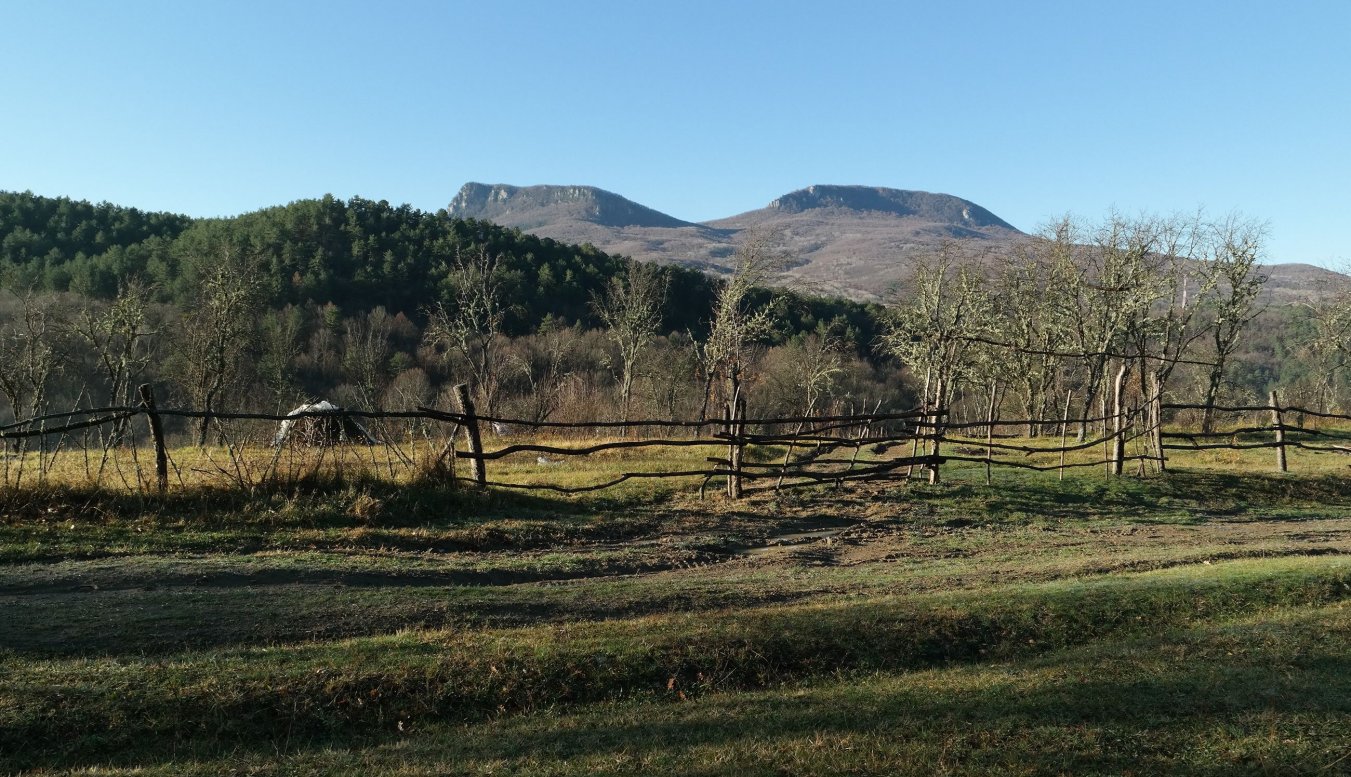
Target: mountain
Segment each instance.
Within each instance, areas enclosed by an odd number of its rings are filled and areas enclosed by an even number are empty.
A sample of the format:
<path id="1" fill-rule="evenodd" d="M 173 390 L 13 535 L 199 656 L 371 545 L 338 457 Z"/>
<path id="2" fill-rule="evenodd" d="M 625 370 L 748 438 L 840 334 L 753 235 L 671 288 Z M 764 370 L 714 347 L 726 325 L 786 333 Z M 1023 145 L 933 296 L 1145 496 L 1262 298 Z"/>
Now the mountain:
<path id="1" fill-rule="evenodd" d="M 764 209 L 724 220 L 729 223 L 757 216 L 762 220 L 801 214 L 815 210 L 843 213 L 867 213 L 922 220 L 926 222 L 952 225 L 960 230 L 975 230 L 988 227 L 1017 232 L 1016 228 L 974 203 L 946 194 L 857 186 L 820 186 L 814 185 L 785 195 L 773 201 Z"/>
<path id="2" fill-rule="evenodd" d="M 763 208 L 705 224 L 735 238 L 748 231 L 773 234 L 795 263 L 790 272 L 794 281 L 852 297 L 877 298 L 908 275 L 918 257 L 935 251 L 946 241 L 969 238 L 995 247 L 1006 246 L 1025 235 L 980 205 L 952 195 L 874 187 L 815 185 L 780 196 Z"/>
<path id="3" fill-rule="evenodd" d="M 1267 266 L 1263 269 L 1269 278 L 1262 288 L 1269 301 L 1284 302 L 1312 302 L 1333 296 L 1351 288 L 1351 278 L 1344 274 L 1317 266 L 1301 263 L 1281 263 Z"/>
<path id="4" fill-rule="evenodd" d="M 1005 243 L 1023 235 L 1015 227 L 979 205 L 951 195 L 863 186 L 812 186 L 780 196 L 764 208 L 700 224 L 684 221 L 591 186 L 516 186 L 469 183 L 462 188 L 447 209 L 451 216 L 487 220 L 560 241 L 592 244 L 607 252 L 660 263 L 672 263 L 722 273 L 731 267 L 737 243 L 749 232 L 772 233 L 793 261 L 789 281 L 823 292 L 865 299 L 876 298 L 906 275 L 915 257 L 952 238 L 968 238 Z"/>
<path id="5" fill-rule="evenodd" d="M 520 226 L 514 222 L 531 223 L 536 227 L 557 226 L 580 221 L 604 227 L 679 228 L 693 225 L 633 202 L 619 195 L 591 186 L 537 186 L 523 187 L 469 183 L 462 188 L 447 209 L 452 216 L 487 220 L 510 226 Z"/>
<path id="6" fill-rule="evenodd" d="M 651 209 L 610 192 L 590 186 L 516 186 L 467 183 L 448 206 L 450 216 L 486 220 L 564 242 L 593 245 L 605 252 L 721 273 L 731 268 L 736 247 L 749 233 L 771 233 L 793 262 L 783 281 L 825 294 L 836 294 L 860 300 L 876 300 L 909 275 L 917 258 L 933 252 L 950 239 L 964 239 L 997 255 L 1027 235 L 983 206 L 948 194 L 865 186 L 813 185 L 781 196 L 760 209 L 696 224 Z M 1350 280 L 1344 275 L 1305 264 L 1278 264 L 1265 268 L 1270 278 L 1265 290 L 1270 301 L 1305 301 L 1345 288 Z"/>

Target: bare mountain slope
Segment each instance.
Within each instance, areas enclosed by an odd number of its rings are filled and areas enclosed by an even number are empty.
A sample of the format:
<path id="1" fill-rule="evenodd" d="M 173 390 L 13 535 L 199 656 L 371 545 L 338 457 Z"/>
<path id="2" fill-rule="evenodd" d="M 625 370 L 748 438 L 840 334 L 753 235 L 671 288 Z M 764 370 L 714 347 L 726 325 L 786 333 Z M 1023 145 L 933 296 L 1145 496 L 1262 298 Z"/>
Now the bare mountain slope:
<path id="1" fill-rule="evenodd" d="M 764 208 L 706 224 L 737 235 L 747 230 L 773 233 L 795 262 L 791 273 L 798 281 L 854 297 L 876 297 L 907 276 L 919 256 L 933 252 L 946 241 L 963 238 L 988 243 L 995 249 L 1024 235 L 1016 228 L 974 203 L 950 195 L 860 186 L 813 186 L 781 196 Z"/>
<path id="2" fill-rule="evenodd" d="M 483 219 L 524 229 L 526 224 L 536 228 L 562 226 L 579 221 L 604 227 L 677 228 L 693 225 L 633 202 L 619 195 L 589 186 L 542 186 L 519 187 L 507 185 L 488 185 L 470 182 L 464 185 L 447 210 L 453 215 Z"/>
<path id="3" fill-rule="evenodd" d="M 931 251 L 945 240 L 958 237 L 1004 242 L 1023 234 L 987 210 L 971 202 L 948 195 L 861 186 L 814 186 L 784 195 L 762 209 L 702 224 L 683 221 L 597 188 L 578 186 L 516 186 L 466 183 L 447 209 L 452 216 L 483 219 L 562 241 L 592 244 L 606 251 L 640 259 L 720 271 L 729 267 L 736 245 L 748 230 L 773 233 L 795 262 L 790 274 L 796 282 L 856 298 L 874 298 L 907 275 L 916 255 Z"/>
<path id="4" fill-rule="evenodd" d="M 794 262 L 786 280 L 825 293 L 875 300 L 909 275 L 917 259 L 938 249 L 946 241 L 963 238 L 998 254 L 1026 235 L 980 205 L 951 195 L 876 187 L 815 185 L 783 195 L 760 209 L 703 223 L 683 221 L 598 188 L 583 186 L 517 186 L 466 183 L 447 208 L 452 216 L 487 220 L 560 241 L 591 244 L 608 252 L 661 263 L 675 263 L 716 272 L 729 269 L 736 246 L 749 232 L 772 233 Z M 1346 276 L 1309 265 L 1281 264 L 1269 267 L 1268 296 L 1273 301 L 1306 300 L 1322 296 L 1349 283 Z"/>

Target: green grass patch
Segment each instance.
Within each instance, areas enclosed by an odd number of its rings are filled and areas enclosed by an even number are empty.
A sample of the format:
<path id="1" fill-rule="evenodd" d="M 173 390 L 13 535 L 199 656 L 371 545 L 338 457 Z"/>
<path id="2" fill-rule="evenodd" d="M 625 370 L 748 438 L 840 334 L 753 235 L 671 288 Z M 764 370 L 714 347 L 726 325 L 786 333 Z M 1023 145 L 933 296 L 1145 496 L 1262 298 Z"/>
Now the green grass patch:
<path id="1" fill-rule="evenodd" d="M 624 700 L 461 724 L 416 721 L 381 739 L 291 746 L 279 752 L 248 750 L 209 754 L 190 750 L 106 774 L 169 775 L 262 774 L 312 775 L 340 773 L 400 776 L 435 774 L 588 775 L 674 774 L 717 775 L 846 774 L 859 775 L 1261 775 L 1346 773 L 1351 750 L 1346 734 L 1351 718 L 1351 609 L 1345 603 L 1321 607 L 1275 608 L 1246 616 L 1011 659 L 906 672 L 859 672 L 751 691 L 711 693 L 700 697 Z"/>
<path id="2" fill-rule="evenodd" d="M 228 751 L 397 730 L 435 720 L 488 718 L 508 712 L 532 712 L 585 702 L 633 698 L 688 698 L 711 692 L 758 688 L 846 671 L 890 670 L 1015 658 L 1106 637 L 1141 635 L 1272 607 L 1311 606 L 1351 598 L 1351 564 L 1339 557 L 1232 562 L 1165 571 L 963 593 L 902 597 L 476 632 L 413 632 L 330 643 L 189 653 L 165 658 L 34 660 L 11 654 L 0 661 L 0 748 L 13 768 L 84 764 L 106 759 L 137 758 L 187 747 Z"/>

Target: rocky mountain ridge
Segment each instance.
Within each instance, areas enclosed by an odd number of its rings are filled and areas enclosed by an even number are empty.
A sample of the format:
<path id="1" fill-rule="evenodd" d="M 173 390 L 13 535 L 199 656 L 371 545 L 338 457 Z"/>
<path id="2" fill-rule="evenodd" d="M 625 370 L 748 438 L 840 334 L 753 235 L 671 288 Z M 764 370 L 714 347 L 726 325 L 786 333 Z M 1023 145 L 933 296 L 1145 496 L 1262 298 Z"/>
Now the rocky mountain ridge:
<path id="1" fill-rule="evenodd" d="M 720 274 L 730 269 L 737 244 L 749 233 L 770 233 L 794 263 L 782 281 L 824 293 L 866 300 L 879 298 L 909 275 L 917 259 L 951 240 L 960 238 L 997 255 L 1027 235 L 989 210 L 973 202 L 948 194 L 855 185 L 813 185 L 782 195 L 759 209 L 701 223 L 682 220 L 596 187 L 539 185 L 522 187 L 500 184 L 466 183 L 446 209 L 452 216 L 487 220 L 543 237 L 571 243 L 589 243 L 607 252 L 660 263 L 675 263 Z M 1309 299 L 1351 282 L 1346 276 L 1307 264 L 1277 264 L 1268 268 L 1270 297 L 1285 300 Z"/>

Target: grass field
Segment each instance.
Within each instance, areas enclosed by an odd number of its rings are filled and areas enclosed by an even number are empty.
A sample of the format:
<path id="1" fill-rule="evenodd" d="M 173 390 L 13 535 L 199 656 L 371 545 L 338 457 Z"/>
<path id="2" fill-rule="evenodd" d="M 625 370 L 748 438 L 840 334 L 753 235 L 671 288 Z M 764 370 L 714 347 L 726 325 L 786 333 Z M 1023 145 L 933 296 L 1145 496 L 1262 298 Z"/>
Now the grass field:
<path id="1" fill-rule="evenodd" d="M 185 450 L 174 455 L 191 477 L 160 500 L 133 486 L 92 488 L 66 463 L 43 483 L 6 491 L 0 531 L 0 773 L 161 774 L 992 774 L 1351 774 L 1351 471 L 1344 456 L 1291 453 L 1292 474 L 1272 475 L 1270 450 L 1176 456 L 1165 475 L 1108 480 L 1099 469 L 1039 474 L 997 469 L 990 487 L 980 465 L 946 467 L 943 485 L 877 484 L 766 493 L 738 502 L 696 497 L 697 482 L 643 481 L 584 496 L 556 498 L 493 490 L 484 495 L 402 470 L 392 479 L 356 468 L 250 494 Z M 649 454 L 632 450 L 539 468 L 526 457 L 497 464 L 490 476 L 583 484 L 611 477 Z M 708 454 L 691 452 L 661 462 L 678 470 Z"/>

